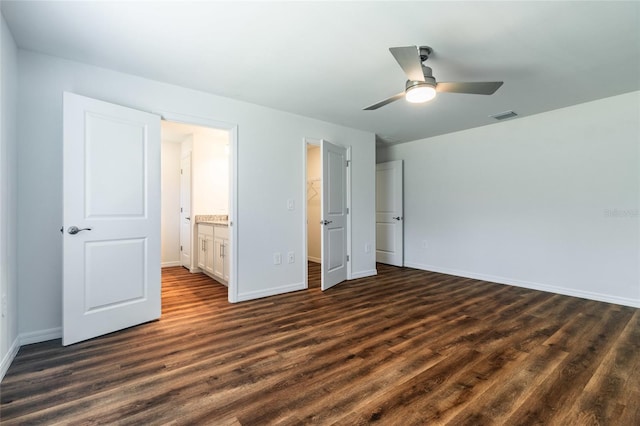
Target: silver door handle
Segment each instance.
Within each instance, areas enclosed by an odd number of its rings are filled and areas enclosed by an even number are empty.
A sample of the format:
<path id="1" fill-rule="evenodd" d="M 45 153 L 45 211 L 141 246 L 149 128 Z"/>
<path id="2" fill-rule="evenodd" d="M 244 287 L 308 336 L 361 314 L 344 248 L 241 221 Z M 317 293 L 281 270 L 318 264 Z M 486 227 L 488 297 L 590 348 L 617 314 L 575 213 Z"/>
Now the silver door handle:
<path id="1" fill-rule="evenodd" d="M 393 217 L 393 219 L 398 220 L 398 221 L 402 219 L 403 218 L 399 216 L 397 217 Z"/>
<path id="2" fill-rule="evenodd" d="M 185 217 L 186 220 L 190 220 L 190 217 Z"/>
<path id="3" fill-rule="evenodd" d="M 88 230 L 89 231 L 92 229 L 90 228 L 83 228 L 81 229 L 76 226 L 72 226 L 67 229 L 69 234 L 74 235 L 82 231 Z"/>
<path id="4" fill-rule="evenodd" d="M 321 223 L 319 224 L 326 225 L 330 224 L 333 222 L 331 221 L 324 220 L 319 222 Z"/>

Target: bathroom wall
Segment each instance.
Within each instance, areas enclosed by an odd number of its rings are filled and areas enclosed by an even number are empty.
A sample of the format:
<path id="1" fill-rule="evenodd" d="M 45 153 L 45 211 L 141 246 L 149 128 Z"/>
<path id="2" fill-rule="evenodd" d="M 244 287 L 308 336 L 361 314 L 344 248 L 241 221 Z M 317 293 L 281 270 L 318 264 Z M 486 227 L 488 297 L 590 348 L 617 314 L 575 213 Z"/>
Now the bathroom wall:
<path id="1" fill-rule="evenodd" d="M 161 249 L 161 263 L 163 267 L 172 266 L 178 266 L 180 263 L 180 159 L 181 147 L 180 143 L 163 140 L 161 147 Z"/>

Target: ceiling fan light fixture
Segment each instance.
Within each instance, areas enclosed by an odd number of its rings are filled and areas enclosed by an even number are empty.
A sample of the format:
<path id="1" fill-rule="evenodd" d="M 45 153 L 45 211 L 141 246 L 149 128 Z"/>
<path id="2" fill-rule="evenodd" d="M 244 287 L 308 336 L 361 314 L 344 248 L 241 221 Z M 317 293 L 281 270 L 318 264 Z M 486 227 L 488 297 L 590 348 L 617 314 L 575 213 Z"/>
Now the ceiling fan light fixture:
<path id="1" fill-rule="evenodd" d="M 408 102 L 413 103 L 424 103 L 429 101 L 435 98 L 436 94 L 436 89 L 432 85 L 422 82 L 421 83 L 407 88 L 405 93 L 405 97 Z"/>

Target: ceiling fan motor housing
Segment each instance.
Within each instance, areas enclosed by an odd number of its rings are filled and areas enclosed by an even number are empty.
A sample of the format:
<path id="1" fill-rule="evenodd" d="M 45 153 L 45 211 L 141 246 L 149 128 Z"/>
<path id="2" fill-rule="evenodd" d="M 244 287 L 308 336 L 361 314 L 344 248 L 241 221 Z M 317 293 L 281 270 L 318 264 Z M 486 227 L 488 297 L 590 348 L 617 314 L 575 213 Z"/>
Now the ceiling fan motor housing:
<path id="1" fill-rule="evenodd" d="M 432 77 L 425 77 L 425 81 L 417 81 L 407 80 L 405 87 L 405 91 L 406 91 L 412 88 L 422 86 L 430 86 L 434 88 L 436 87 L 436 82 L 434 78 Z"/>

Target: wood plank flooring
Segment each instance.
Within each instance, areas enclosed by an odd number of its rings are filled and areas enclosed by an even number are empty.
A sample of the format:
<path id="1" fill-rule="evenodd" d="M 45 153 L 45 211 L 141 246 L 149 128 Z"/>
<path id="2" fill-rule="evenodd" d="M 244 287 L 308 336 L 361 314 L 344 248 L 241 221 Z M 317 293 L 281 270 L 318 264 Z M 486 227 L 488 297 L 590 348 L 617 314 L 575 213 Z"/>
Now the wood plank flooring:
<path id="1" fill-rule="evenodd" d="M 227 302 L 226 288 L 202 274 L 191 275 L 182 267 L 163 269 L 163 314 L 160 320 L 67 347 L 57 340 L 22 347 L 0 386 L 0 423 L 4 424 L 116 424 L 297 425 L 301 424 L 476 425 L 640 425 L 640 310 L 636 309 L 417 270 L 378 265 L 379 276 L 344 283 L 324 293 L 319 290 L 319 266 L 310 263 L 310 290 L 232 305 Z"/>

